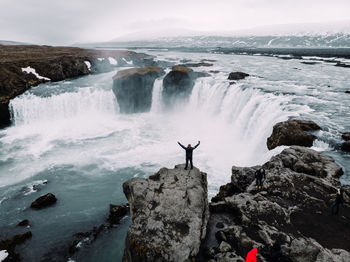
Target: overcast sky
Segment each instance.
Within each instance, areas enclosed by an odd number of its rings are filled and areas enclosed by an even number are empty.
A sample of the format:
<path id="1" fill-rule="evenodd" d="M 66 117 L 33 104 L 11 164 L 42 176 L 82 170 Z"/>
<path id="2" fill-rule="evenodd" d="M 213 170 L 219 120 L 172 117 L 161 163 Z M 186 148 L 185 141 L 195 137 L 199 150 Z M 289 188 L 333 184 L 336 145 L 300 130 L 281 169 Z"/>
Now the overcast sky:
<path id="1" fill-rule="evenodd" d="M 70 44 L 78 42 L 105 41 L 127 34 L 148 30 L 161 31 L 171 30 L 175 28 L 181 28 L 198 31 L 231 31 L 266 25 L 277 24 L 310 23 L 349 20 L 350 8 L 350 0 L 174 0 L 47 0 L 0 0 L 0 39 L 45 44 Z"/>

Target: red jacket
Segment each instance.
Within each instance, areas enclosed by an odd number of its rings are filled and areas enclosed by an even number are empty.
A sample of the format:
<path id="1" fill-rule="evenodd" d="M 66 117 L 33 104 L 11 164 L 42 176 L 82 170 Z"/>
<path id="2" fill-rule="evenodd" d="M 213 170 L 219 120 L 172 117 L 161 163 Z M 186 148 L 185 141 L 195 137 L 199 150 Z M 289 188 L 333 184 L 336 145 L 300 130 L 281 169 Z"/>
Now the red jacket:
<path id="1" fill-rule="evenodd" d="M 258 252 L 257 248 L 253 248 L 252 250 L 248 252 L 246 259 L 246 262 L 257 262 L 256 256 Z"/>

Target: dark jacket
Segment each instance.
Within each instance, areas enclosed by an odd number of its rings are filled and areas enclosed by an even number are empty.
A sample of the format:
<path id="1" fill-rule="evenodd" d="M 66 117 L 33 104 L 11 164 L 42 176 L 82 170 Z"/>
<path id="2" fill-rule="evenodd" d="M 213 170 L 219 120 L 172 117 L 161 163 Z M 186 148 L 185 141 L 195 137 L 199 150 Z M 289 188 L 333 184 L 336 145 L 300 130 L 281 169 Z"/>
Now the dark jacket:
<path id="1" fill-rule="evenodd" d="M 255 173 L 255 178 L 260 179 L 264 178 L 265 180 L 266 176 L 265 171 L 263 168 L 258 169 Z"/>
<path id="2" fill-rule="evenodd" d="M 200 144 L 200 142 L 198 142 L 198 144 L 196 146 L 192 147 L 186 147 L 182 145 L 182 144 L 178 142 L 178 143 L 182 148 L 186 150 L 186 158 L 192 158 L 193 154 L 193 150 L 197 148 Z"/>
<path id="3" fill-rule="evenodd" d="M 343 196 L 343 192 L 339 193 L 341 194 L 337 194 L 335 202 L 337 203 L 335 204 L 343 204 L 344 200 Z"/>

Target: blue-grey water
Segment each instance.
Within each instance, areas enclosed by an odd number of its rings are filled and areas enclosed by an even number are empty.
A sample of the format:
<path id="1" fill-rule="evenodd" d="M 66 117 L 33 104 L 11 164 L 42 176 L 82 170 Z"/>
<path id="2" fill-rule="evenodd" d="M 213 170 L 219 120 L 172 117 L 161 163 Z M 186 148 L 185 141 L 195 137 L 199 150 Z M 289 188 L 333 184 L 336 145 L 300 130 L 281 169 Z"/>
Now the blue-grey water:
<path id="1" fill-rule="evenodd" d="M 197 71 L 207 71 L 211 77 L 198 78 L 188 102 L 177 106 L 170 112 L 162 109 L 162 78 L 157 79 L 154 86 L 151 112 L 127 115 L 120 114 L 117 101 L 112 91 L 112 77 L 121 67 L 112 72 L 37 86 L 12 101 L 11 106 L 14 125 L 0 131 L 0 237 L 9 236 L 27 230 L 17 228 L 16 224 L 23 219 L 30 219 L 33 238 L 18 248 L 25 261 L 50 261 L 50 257 L 67 261 L 121 261 L 127 228 L 130 223 L 130 217 L 123 218 L 120 225 L 100 234 L 99 238 L 90 245 L 82 246 L 79 252 L 67 258 L 64 254 L 75 233 L 88 231 L 104 222 L 108 215 L 109 204 L 125 204 L 126 199 L 122 191 L 123 182 L 133 177 L 146 177 L 164 166 L 170 168 L 184 160 L 184 153 L 176 142 L 191 143 L 202 142 L 194 154 L 194 164 L 208 173 L 209 195 L 214 196 L 220 186 L 230 181 L 230 169 L 232 165 L 247 166 L 265 163 L 272 155 L 279 153 L 285 146 L 268 152 L 265 141 L 271 133 L 273 125 L 292 116 L 316 121 L 323 129 L 317 132 L 313 148 L 332 156 L 345 171 L 342 182 L 348 185 L 350 181 L 350 154 L 340 152 L 341 132 L 350 131 L 350 95 L 344 92 L 350 89 L 349 68 L 337 67 L 331 62 L 317 58 L 292 59 L 287 60 L 269 56 L 224 54 L 145 49 L 139 50 L 155 56 L 156 60 L 177 64 L 185 61 L 198 62 L 204 59 L 213 60 L 213 66 L 193 68 Z M 58 197 L 57 205 L 37 211 L 29 209 L 30 203 L 39 196 L 50 191 Z M 252 76 L 231 85 L 226 76 L 233 71 L 244 71 Z M 312 65 L 301 63 L 311 59 L 317 59 L 317 63 Z M 350 63 L 345 58 L 342 63 Z"/>

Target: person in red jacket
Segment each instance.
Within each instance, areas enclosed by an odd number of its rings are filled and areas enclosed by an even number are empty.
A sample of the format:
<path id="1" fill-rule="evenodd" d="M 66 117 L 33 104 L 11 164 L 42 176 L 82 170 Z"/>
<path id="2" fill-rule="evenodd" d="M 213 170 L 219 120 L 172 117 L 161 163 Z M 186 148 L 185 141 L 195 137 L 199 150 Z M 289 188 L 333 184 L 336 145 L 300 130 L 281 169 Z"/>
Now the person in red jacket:
<path id="1" fill-rule="evenodd" d="M 252 250 L 248 252 L 246 259 L 246 262 L 257 262 L 256 256 L 258 252 L 257 248 L 253 248 Z"/>

